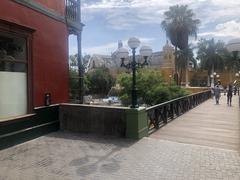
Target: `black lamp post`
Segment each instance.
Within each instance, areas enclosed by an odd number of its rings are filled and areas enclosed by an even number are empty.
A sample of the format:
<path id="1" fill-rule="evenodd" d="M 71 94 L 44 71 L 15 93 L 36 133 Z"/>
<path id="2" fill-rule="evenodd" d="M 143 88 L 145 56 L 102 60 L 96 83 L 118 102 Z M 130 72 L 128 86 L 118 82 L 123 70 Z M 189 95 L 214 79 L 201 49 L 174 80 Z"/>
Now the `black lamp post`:
<path id="1" fill-rule="evenodd" d="M 132 69 L 132 103 L 131 108 L 138 108 L 137 97 L 136 78 L 136 69 L 137 67 L 141 67 L 141 68 L 148 64 L 147 59 L 152 53 L 152 49 L 148 46 L 142 46 L 140 50 L 140 55 L 143 56 L 144 60 L 144 62 L 142 63 L 136 62 L 136 50 L 139 46 L 140 44 L 140 40 L 134 37 L 133 37 L 128 40 L 128 45 L 132 50 L 132 61 L 126 64 L 125 61 L 126 58 L 128 58 L 129 53 L 127 49 L 125 48 L 119 48 L 117 52 L 118 57 L 121 59 L 121 67 L 124 67 L 128 69 Z"/>
<path id="2" fill-rule="evenodd" d="M 211 87 L 214 87 L 217 81 L 215 80 L 217 79 L 221 76 L 219 75 L 215 72 L 214 73 L 210 75 L 211 79 L 212 79 L 211 82 Z"/>

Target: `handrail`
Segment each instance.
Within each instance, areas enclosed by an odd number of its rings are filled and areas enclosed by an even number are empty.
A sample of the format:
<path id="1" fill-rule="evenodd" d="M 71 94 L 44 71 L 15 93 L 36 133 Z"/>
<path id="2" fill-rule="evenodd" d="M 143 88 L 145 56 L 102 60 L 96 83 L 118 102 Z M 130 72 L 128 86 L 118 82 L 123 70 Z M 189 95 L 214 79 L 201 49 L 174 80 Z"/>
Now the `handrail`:
<path id="1" fill-rule="evenodd" d="M 170 100 L 170 101 L 163 102 L 163 103 L 152 106 L 146 108 L 146 110 L 150 110 L 156 108 L 156 107 L 164 105 L 175 101 L 189 97 L 196 95 L 201 94 L 205 92 L 209 92 L 211 90 L 208 90 L 200 92 L 185 96 Z"/>
<path id="2" fill-rule="evenodd" d="M 148 123 L 149 133 L 150 133 L 157 129 L 166 124 L 170 121 L 176 118 L 185 113 L 191 109 L 197 106 L 211 97 L 211 90 L 201 92 L 182 97 L 178 98 L 153 106 L 146 108 L 146 111 L 148 116 L 148 120 L 149 124 Z"/>

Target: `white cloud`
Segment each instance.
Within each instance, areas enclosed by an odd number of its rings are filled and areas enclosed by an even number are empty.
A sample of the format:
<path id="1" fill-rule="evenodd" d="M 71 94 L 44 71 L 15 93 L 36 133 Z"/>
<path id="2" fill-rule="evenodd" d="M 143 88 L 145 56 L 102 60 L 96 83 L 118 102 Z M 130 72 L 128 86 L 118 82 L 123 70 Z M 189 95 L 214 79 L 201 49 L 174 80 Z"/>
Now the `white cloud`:
<path id="1" fill-rule="evenodd" d="M 77 41 L 77 37 L 73 35 L 70 35 L 68 40 L 69 42 L 69 54 L 72 55 L 77 53 L 78 52 Z"/>
<path id="2" fill-rule="evenodd" d="M 83 19 L 87 21 L 94 18 L 94 15 L 104 15 L 105 19 L 110 27 L 114 29 L 120 30 L 125 29 L 130 29 L 135 27 L 139 24 L 150 24 L 148 23 L 160 24 L 163 19 L 163 13 L 168 10 L 170 6 L 178 4 L 188 4 L 191 9 L 195 12 L 197 18 L 201 19 L 202 23 L 202 28 L 206 27 L 210 23 L 221 21 L 222 18 L 229 20 L 232 19 L 239 19 L 240 5 L 240 0 L 183 0 L 182 1 L 176 0 L 147 0 L 103 0 L 95 2 L 91 1 L 89 2 L 85 1 L 82 6 L 83 12 Z"/>
<path id="3" fill-rule="evenodd" d="M 227 22 L 216 25 L 215 30 L 213 31 L 201 33 L 200 32 L 199 36 L 207 36 L 224 37 L 232 37 L 232 38 L 236 37 L 240 37 L 240 21 L 233 20 L 231 21 L 227 21 Z"/>
<path id="4" fill-rule="evenodd" d="M 117 42 L 113 43 L 108 43 L 103 45 L 86 48 L 83 48 L 83 53 L 86 54 L 100 54 L 109 55 L 116 50 L 117 46 Z"/>
<path id="5" fill-rule="evenodd" d="M 164 17 L 164 12 L 168 10 L 170 6 L 178 4 L 187 4 L 192 11 L 196 14 L 196 18 L 201 19 L 200 32 L 197 36 L 208 38 L 213 38 L 227 41 L 234 37 L 240 37 L 240 0 L 166 0 L 95 0 L 82 0 L 82 10 L 83 22 L 87 27 L 89 21 L 101 21 L 104 26 L 108 28 L 113 30 L 119 37 L 123 30 L 127 30 L 129 32 L 135 31 L 135 35 L 142 31 L 141 27 L 148 27 L 149 24 L 159 24 L 159 30 L 160 28 L 160 24 Z M 111 42 L 97 46 L 88 46 L 90 47 L 83 46 L 83 52 L 91 54 L 97 53 L 100 54 L 111 54 L 117 47 L 117 42 Z M 198 41 L 194 40 L 190 40 L 194 47 Z M 70 52 L 75 52 L 77 48 L 73 47 Z M 103 35 L 105 35 L 103 31 Z M 125 45 L 126 41 L 124 41 Z"/>
<path id="6" fill-rule="evenodd" d="M 83 48 L 83 54 L 96 54 L 111 55 L 111 53 L 112 53 L 116 50 L 118 46 L 118 42 L 116 41 L 117 42 L 113 42 L 105 44 L 98 46 L 91 47 L 87 48 Z M 155 39 L 151 38 L 139 38 L 141 42 L 141 45 L 148 45 L 152 43 Z M 123 40 L 122 43 L 123 41 L 123 46 L 126 47 L 127 47 L 127 40 Z"/>

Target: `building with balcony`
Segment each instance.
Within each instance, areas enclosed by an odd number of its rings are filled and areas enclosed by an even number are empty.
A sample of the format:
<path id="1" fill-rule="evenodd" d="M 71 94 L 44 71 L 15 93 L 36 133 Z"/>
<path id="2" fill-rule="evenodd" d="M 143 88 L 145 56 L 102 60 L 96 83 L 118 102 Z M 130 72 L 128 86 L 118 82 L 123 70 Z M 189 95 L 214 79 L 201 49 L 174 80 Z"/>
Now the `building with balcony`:
<path id="1" fill-rule="evenodd" d="M 48 119 L 54 120 L 58 120 L 56 112 L 53 118 L 50 112 L 57 111 L 58 107 L 53 105 L 61 103 L 68 102 L 69 97 L 68 47 L 68 37 L 71 33 L 77 35 L 79 44 L 78 51 L 81 54 L 81 35 L 83 24 L 81 23 L 80 0 L 1 0 L 0 5 L 0 131 L 6 125 L 11 127 L 5 129 L 14 129 L 8 121 L 12 120 L 21 122 L 24 127 L 29 127 L 31 123 L 35 123 L 39 126 L 44 123 L 48 123 Z M 26 119 L 28 123 L 23 124 Z M 2 134 L 0 132 L 0 142 Z"/>

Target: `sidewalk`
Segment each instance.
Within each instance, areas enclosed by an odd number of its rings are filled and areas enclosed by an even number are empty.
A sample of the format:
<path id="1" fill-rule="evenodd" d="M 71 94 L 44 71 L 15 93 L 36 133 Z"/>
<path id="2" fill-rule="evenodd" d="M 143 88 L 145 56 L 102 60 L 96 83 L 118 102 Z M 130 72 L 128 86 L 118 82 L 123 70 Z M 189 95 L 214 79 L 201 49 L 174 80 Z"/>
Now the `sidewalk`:
<path id="1" fill-rule="evenodd" d="M 227 97 L 222 94 L 219 105 L 215 105 L 215 99 L 211 99 L 205 102 L 186 113 L 181 116 L 162 128 L 150 136 L 154 138 L 173 141 L 177 142 L 194 144 L 207 146 L 240 151 L 240 110 L 238 104 L 238 100 L 239 96 L 233 96 L 232 103 L 231 107 L 227 105 Z"/>
<path id="2" fill-rule="evenodd" d="M 137 142 L 124 139 L 111 138 L 105 139 L 104 138 L 63 132 L 56 132 L 11 148 L 0 151 L 0 180 L 94 180 L 163 180 L 194 180 L 219 179 L 240 180 L 240 158 L 238 152 L 230 150 L 173 142 L 151 138 L 145 138 Z"/>

